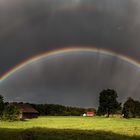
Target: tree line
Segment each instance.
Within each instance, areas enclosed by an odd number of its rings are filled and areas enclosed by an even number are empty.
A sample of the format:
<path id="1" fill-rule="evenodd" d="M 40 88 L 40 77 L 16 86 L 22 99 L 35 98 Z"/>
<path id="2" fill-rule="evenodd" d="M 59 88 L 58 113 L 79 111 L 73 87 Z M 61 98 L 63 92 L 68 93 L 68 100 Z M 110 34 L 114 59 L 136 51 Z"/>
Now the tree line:
<path id="1" fill-rule="evenodd" d="M 36 104 L 26 103 L 30 105 L 38 111 L 40 116 L 79 116 L 86 112 L 95 112 L 96 114 L 96 109 L 92 108 L 84 108 L 72 107 L 60 105 L 50 104 Z M 12 104 L 11 104 L 7 102 L 5 104 L 3 96 L 0 95 L 0 120 L 4 120 L 13 121 L 18 120 L 18 117 L 17 116 L 19 115 L 20 111 L 17 107 Z"/>
<path id="2" fill-rule="evenodd" d="M 123 105 L 117 101 L 118 96 L 116 91 L 112 89 L 106 89 L 108 90 L 103 90 L 99 95 L 99 106 L 97 110 L 97 112 L 95 108 L 87 108 L 89 109 L 84 108 L 72 107 L 60 105 L 50 104 L 29 104 L 32 106 L 39 112 L 40 116 L 79 116 L 86 112 L 95 112 L 93 113 L 99 116 L 106 115 L 108 118 L 110 115 L 119 114 L 123 116 L 121 117 L 128 118 L 140 118 L 140 102 L 135 100 L 130 97 L 129 97 Z M 18 117 L 17 116 L 19 113 L 19 109 L 9 103 L 5 103 L 3 98 L 4 97 L 0 95 L 0 119 L 3 120 L 7 120 L 11 121 L 13 120 L 17 120 Z"/>
<path id="3" fill-rule="evenodd" d="M 60 105 L 52 104 L 29 104 L 31 105 L 38 111 L 41 116 L 79 116 L 86 112 L 96 112 L 96 109 L 92 108 L 84 108 L 72 107 Z"/>

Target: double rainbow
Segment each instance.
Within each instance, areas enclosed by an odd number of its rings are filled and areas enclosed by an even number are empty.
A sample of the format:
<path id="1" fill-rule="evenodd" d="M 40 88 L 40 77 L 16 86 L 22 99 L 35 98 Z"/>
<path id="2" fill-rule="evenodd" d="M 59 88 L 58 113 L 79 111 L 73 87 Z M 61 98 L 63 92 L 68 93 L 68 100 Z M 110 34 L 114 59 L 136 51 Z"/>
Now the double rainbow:
<path id="1" fill-rule="evenodd" d="M 0 79 L 0 81 L 2 81 L 8 78 L 9 76 L 13 74 L 20 69 L 21 69 L 27 65 L 33 62 L 37 61 L 41 59 L 55 55 L 72 52 L 90 52 L 103 54 L 111 56 L 114 56 L 135 66 L 139 68 L 140 68 L 140 62 L 128 56 L 123 55 L 112 51 L 110 50 L 97 48 L 95 47 L 67 47 L 69 48 L 65 48 L 49 51 L 42 54 L 40 54 L 28 59 L 23 62 L 19 64 L 9 71 L 3 75 Z"/>

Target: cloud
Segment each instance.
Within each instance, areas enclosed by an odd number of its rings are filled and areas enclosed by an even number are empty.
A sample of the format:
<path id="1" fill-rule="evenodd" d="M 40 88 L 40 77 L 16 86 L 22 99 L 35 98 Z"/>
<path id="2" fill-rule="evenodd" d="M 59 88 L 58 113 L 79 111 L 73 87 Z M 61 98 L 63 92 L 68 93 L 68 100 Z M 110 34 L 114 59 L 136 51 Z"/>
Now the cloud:
<path id="1" fill-rule="evenodd" d="M 82 0 L 78 1 L 68 0 L 26 0 L 15 0 L 11 2 L 10 0 L 0 0 L 0 74 L 1 76 L 10 69 L 28 58 L 50 50 L 62 48 L 69 46 L 81 45 L 84 46 L 95 46 L 98 48 L 108 49 L 131 57 L 139 61 L 140 61 L 140 46 L 139 48 L 140 40 L 139 38 L 140 34 L 140 11 L 139 13 L 140 5 L 139 0 L 100 0 Z M 61 93 L 72 87 L 73 91 L 85 94 L 88 88 L 89 89 L 87 98 L 93 96 L 90 91 L 97 93 L 102 89 L 109 86 L 118 90 L 124 97 L 133 93 L 134 97 L 138 96 L 137 92 L 139 89 L 139 73 L 138 69 L 136 70 L 130 66 L 120 62 L 114 58 L 108 58 L 102 56 L 94 58 L 92 63 L 90 59 L 82 60 L 84 56 L 76 61 L 69 61 L 72 59 L 62 61 L 65 65 L 59 65 L 61 61 L 56 62 L 52 62 L 52 64 L 40 63 L 29 68 L 29 70 L 17 73 L 10 80 L 0 84 L 1 88 L 0 90 L 6 95 L 7 99 L 11 99 L 10 92 L 16 97 L 20 97 L 16 94 L 35 95 L 39 96 L 36 91 L 40 92 L 40 88 L 44 89 L 46 82 L 49 87 L 49 93 L 56 93 L 50 89 L 55 88 Z M 97 82 L 93 81 L 92 78 L 101 79 Z M 98 67 L 95 66 L 95 62 L 98 58 Z M 13 87 L 19 87 L 16 93 Z M 60 77 L 62 73 L 63 69 L 65 69 L 64 75 Z M 44 67 L 48 65 L 52 67 L 51 69 Z M 43 98 L 45 94 L 44 91 L 41 90 Z M 120 83 L 122 76 L 124 81 L 125 82 Z M 107 78 L 111 82 L 105 83 Z M 74 74 L 74 77 L 69 76 L 71 73 Z M 87 80 L 88 85 L 82 81 Z M 91 69 L 95 74 L 91 75 Z M 92 83 L 96 85 L 94 90 Z M 67 87 L 64 91 L 62 86 Z M 92 65 L 96 67 L 96 71 L 92 66 Z M 85 67 L 90 67 L 90 69 L 85 69 Z M 78 92 L 76 87 L 83 87 L 78 89 Z M 122 93 L 126 91 L 126 95 Z M 59 78 L 61 81 L 57 82 Z M 33 98 L 30 96 L 29 100 Z M 27 99 L 27 95 L 25 98 L 22 99 Z M 45 74 L 48 77 L 44 77 Z M 26 78 L 30 76 L 30 79 Z M 66 65 L 67 68 L 63 67 Z M 100 88 L 95 88 L 100 86 Z M 39 90 L 37 87 L 38 84 Z M 70 65 L 66 64 L 70 63 Z"/>
<path id="2" fill-rule="evenodd" d="M 75 106 L 90 107 L 94 106 L 97 107 L 99 94 L 103 89 L 112 88 L 118 91 L 119 99 L 120 101 L 124 101 L 128 96 L 132 96 L 134 98 L 140 98 L 138 93 L 139 89 L 140 79 L 139 67 L 135 66 L 115 57 L 101 54 L 94 53 L 80 52 L 75 53 L 71 52 L 71 53 L 59 55 L 54 57 L 50 59 L 45 58 L 30 64 L 19 70 L 3 81 L 0 85 L 0 89 L 6 99 L 6 100 L 10 100 L 15 99 L 18 97 L 23 101 L 33 102 L 40 103 L 52 103 L 68 105 Z M 98 59 L 96 58 L 98 54 Z"/>

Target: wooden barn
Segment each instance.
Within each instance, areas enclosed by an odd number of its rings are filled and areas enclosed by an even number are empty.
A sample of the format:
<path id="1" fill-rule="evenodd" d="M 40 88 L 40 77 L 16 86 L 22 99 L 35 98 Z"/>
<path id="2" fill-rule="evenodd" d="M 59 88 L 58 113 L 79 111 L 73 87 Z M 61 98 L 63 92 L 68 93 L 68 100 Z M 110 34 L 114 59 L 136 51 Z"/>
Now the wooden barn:
<path id="1" fill-rule="evenodd" d="M 26 119 L 37 118 L 39 116 L 39 112 L 33 108 L 30 104 L 20 103 L 11 103 L 19 109 L 19 116 L 18 114 L 19 119 Z"/>

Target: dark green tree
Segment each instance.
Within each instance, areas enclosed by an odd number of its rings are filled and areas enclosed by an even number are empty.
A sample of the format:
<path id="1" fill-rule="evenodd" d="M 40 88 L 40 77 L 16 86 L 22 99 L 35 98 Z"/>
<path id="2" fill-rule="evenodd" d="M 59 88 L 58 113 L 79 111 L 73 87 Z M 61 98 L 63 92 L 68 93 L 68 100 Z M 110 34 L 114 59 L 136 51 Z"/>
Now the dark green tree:
<path id="1" fill-rule="evenodd" d="M 4 107 L 4 102 L 3 97 L 4 96 L 0 95 L 0 120 L 2 118 Z"/>
<path id="2" fill-rule="evenodd" d="M 140 119 L 140 102 L 139 101 L 135 101 L 135 117 L 139 117 Z"/>
<path id="3" fill-rule="evenodd" d="M 125 103 L 124 104 L 122 112 L 124 114 L 124 118 L 131 118 L 140 117 L 140 102 L 136 101 L 130 97 L 129 97 Z"/>
<path id="4" fill-rule="evenodd" d="M 18 108 L 12 105 L 6 105 L 4 109 L 3 116 L 3 120 L 8 121 L 13 121 L 18 120 L 18 116 L 19 112 Z"/>
<path id="5" fill-rule="evenodd" d="M 118 103 L 117 98 L 118 96 L 116 91 L 111 89 L 106 89 L 108 90 L 104 90 L 100 93 L 99 100 L 98 115 L 103 115 L 107 114 L 107 116 L 108 118 L 110 114 L 114 114 L 119 110 L 121 109 L 121 103 Z"/>

